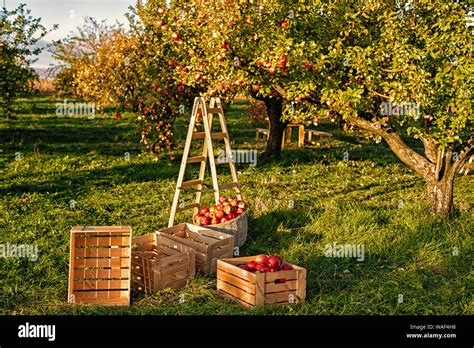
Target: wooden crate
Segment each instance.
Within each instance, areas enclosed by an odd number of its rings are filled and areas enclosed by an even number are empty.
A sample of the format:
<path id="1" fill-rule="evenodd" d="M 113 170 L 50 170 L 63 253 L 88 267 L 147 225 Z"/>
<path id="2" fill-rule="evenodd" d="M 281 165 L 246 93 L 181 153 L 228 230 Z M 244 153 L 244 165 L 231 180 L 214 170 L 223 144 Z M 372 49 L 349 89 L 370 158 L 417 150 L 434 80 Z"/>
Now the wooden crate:
<path id="1" fill-rule="evenodd" d="M 195 251 L 190 247 L 175 242 L 166 235 L 162 235 L 157 233 L 153 233 L 142 236 L 133 239 L 132 254 L 132 287 L 138 291 L 150 294 L 158 290 L 166 288 L 180 288 L 187 285 L 195 276 Z"/>
<path id="2" fill-rule="evenodd" d="M 130 305 L 131 254 L 131 243 L 132 229 L 128 226 L 110 226 L 104 227 L 86 226 L 72 227 L 70 239 L 70 257 L 69 280 L 68 299 L 69 303 L 107 305 Z"/>
<path id="3" fill-rule="evenodd" d="M 293 270 L 263 273 L 247 271 L 237 267 L 251 261 L 255 261 L 255 256 L 250 257 L 242 257 L 230 259 L 222 259 L 217 261 L 217 285 L 218 293 L 223 297 L 234 300 L 244 307 L 256 307 L 269 304 L 288 304 L 304 302 L 306 295 L 306 269 L 293 265 Z"/>
<path id="4" fill-rule="evenodd" d="M 196 269 L 207 274 L 215 273 L 217 266 L 217 260 L 221 258 L 228 258 L 233 257 L 235 237 L 229 234 L 211 230 L 203 226 L 199 226 L 186 223 L 182 223 L 169 228 L 161 229 L 158 233 L 167 234 L 171 239 L 177 243 L 191 247 L 196 251 Z"/>

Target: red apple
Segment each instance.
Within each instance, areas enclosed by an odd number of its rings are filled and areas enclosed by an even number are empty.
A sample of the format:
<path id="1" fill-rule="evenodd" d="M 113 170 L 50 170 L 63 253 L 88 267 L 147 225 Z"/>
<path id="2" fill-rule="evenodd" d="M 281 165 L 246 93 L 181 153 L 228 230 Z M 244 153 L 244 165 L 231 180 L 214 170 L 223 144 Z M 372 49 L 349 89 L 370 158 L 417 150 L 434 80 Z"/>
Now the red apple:
<path id="1" fill-rule="evenodd" d="M 215 216 L 213 219 L 212 217 L 211 224 L 214 224 L 212 225 L 217 224 L 219 223 L 219 222 L 217 218 Z"/>
<path id="2" fill-rule="evenodd" d="M 267 263 L 270 268 L 279 268 L 281 265 L 281 258 L 278 256 L 269 256 L 268 259 Z"/>
<path id="3" fill-rule="evenodd" d="M 219 202 L 222 204 L 226 202 L 227 202 L 227 198 L 225 196 L 221 196 L 219 199 Z"/>
<path id="4" fill-rule="evenodd" d="M 245 209 L 246 207 L 246 206 L 245 202 L 240 200 L 239 202 L 238 200 L 238 208 Z"/>
<path id="5" fill-rule="evenodd" d="M 283 263 L 282 270 L 292 270 L 293 268 L 290 264 L 286 263 L 284 265 Z"/>
<path id="6" fill-rule="evenodd" d="M 228 214 L 227 217 L 228 220 L 232 220 L 235 219 L 236 215 L 235 214 L 231 212 L 231 213 Z"/>
<path id="7" fill-rule="evenodd" d="M 216 206 L 216 210 L 221 211 L 223 210 L 223 208 L 222 204 L 218 203 Z"/>
<path id="8" fill-rule="evenodd" d="M 270 67 L 268 70 L 270 74 L 275 74 L 276 70 L 274 67 Z"/>
<path id="9" fill-rule="evenodd" d="M 229 215 L 230 213 L 231 215 L 232 207 L 230 205 L 229 203 L 229 205 L 225 205 L 223 210 L 225 214 Z M 229 216 L 228 219 L 230 220 Z"/>
<path id="10" fill-rule="evenodd" d="M 157 21 L 156 24 L 161 27 L 163 24 L 163 19 L 162 21 L 161 19 Z"/>
<path id="11" fill-rule="evenodd" d="M 253 91 L 256 92 L 258 92 L 260 90 L 260 86 L 258 85 L 254 85 L 253 87 Z"/>
<path id="12" fill-rule="evenodd" d="M 237 208 L 236 215 L 242 215 L 240 214 L 244 213 L 245 210 L 241 208 Z"/>
<path id="13" fill-rule="evenodd" d="M 165 25 L 162 26 L 162 30 L 166 31 L 169 30 L 169 26 L 165 24 Z"/>
<path id="14" fill-rule="evenodd" d="M 259 264 L 267 264 L 268 260 L 268 257 L 267 256 L 263 254 L 259 254 L 256 258 L 255 261 Z"/>
<path id="15" fill-rule="evenodd" d="M 178 38 L 180 38 L 178 33 L 174 32 L 173 32 L 171 36 L 171 40 L 176 41 L 180 39 Z"/>
<path id="16" fill-rule="evenodd" d="M 304 64 L 304 65 L 306 69 L 310 69 L 311 67 L 311 65 L 307 62 L 305 63 Z"/>
<path id="17" fill-rule="evenodd" d="M 213 214 L 215 214 L 217 212 L 217 208 L 216 205 L 214 205 L 210 207 L 209 211 Z"/>
<path id="18" fill-rule="evenodd" d="M 249 261 L 251 262 L 248 262 L 247 266 L 249 270 L 255 270 L 258 265 L 257 262 L 253 261 Z"/>
<path id="19" fill-rule="evenodd" d="M 201 217 L 200 221 L 201 223 L 201 225 L 209 225 L 211 221 L 208 217 Z"/>
<path id="20" fill-rule="evenodd" d="M 238 209 L 239 208 L 235 206 L 231 206 L 231 213 L 236 214 Z"/>
<path id="21" fill-rule="evenodd" d="M 225 217 L 223 217 L 220 222 L 223 223 L 228 221 L 229 220 Z"/>
<path id="22" fill-rule="evenodd" d="M 224 218 L 224 214 L 225 215 L 224 211 L 221 210 L 217 210 L 215 214 L 215 216 L 217 219 L 221 219 Z"/>

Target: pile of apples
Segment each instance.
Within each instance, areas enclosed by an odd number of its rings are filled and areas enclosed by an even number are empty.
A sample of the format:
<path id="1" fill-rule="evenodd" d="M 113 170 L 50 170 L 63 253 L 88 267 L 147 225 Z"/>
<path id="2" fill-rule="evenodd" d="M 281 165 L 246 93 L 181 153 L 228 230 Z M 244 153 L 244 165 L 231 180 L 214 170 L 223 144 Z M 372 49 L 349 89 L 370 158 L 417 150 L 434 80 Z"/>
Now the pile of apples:
<path id="1" fill-rule="evenodd" d="M 256 256 L 255 261 L 250 261 L 245 265 L 240 265 L 239 267 L 247 271 L 254 272 L 258 271 L 263 273 L 280 271 L 289 270 L 293 269 L 292 265 L 283 261 L 281 257 L 277 255 L 272 255 L 268 256 L 263 254 L 259 254 L 261 255 Z"/>
<path id="2" fill-rule="evenodd" d="M 245 202 L 237 199 L 224 196 L 220 196 L 218 204 L 214 205 L 210 207 L 202 207 L 198 214 L 194 215 L 193 220 L 195 224 L 200 225 L 213 225 L 223 223 L 234 219 L 240 215 L 245 211 L 247 206 Z"/>

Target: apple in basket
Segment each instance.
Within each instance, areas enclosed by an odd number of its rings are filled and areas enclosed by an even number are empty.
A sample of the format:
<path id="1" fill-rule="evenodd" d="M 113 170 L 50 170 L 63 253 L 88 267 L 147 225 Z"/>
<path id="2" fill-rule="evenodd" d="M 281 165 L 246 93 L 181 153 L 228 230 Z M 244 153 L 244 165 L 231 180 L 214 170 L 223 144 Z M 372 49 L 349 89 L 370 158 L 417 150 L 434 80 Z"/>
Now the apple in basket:
<path id="1" fill-rule="evenodd" d="M 198 214 L 193 215 L 193 222 L 198 225 L 213 225 L 222 223 L 233 220 L 245 212 L 246 208 L 246 203 L 233 197 L 220 196 L 218 203 L 209 207 L 204 206 L 200 208 Z"/>

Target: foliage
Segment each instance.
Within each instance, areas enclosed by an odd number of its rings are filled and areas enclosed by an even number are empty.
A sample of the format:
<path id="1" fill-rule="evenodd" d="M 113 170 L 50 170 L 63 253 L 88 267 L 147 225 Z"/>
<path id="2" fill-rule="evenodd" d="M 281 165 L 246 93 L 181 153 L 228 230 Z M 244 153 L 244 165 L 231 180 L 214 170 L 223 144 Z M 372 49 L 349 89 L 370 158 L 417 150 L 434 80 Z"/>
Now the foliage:
<path id="1" fill-rule="evenodd" d="M 35 60 L 34 56 L 36 56 L 43 50 L 37 44 L 41 38 L 45 36 L 48 32 L 45 27 L 41 25 L 41 18 L 32 18 L 30 10 L 25 7 L 27 6 L 21 3 L 16 9 L 9 11 L 4 7 L 0 13 L 0 102 L 0 106 L 5 112 L 7 118 L 13 116 L 13 105 L 14 101 L 31 87 L 31 81 L 37 76 L 31 66 Z"/>

